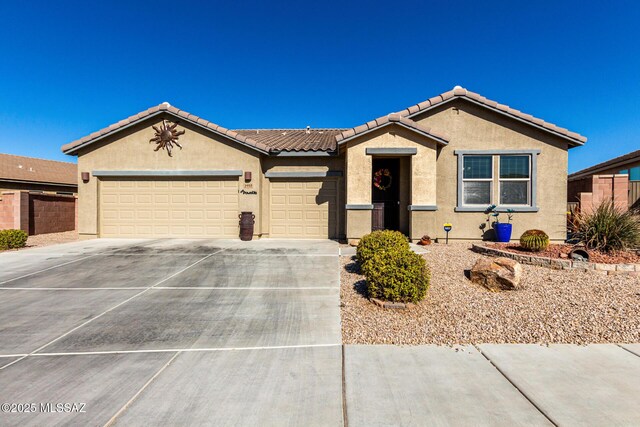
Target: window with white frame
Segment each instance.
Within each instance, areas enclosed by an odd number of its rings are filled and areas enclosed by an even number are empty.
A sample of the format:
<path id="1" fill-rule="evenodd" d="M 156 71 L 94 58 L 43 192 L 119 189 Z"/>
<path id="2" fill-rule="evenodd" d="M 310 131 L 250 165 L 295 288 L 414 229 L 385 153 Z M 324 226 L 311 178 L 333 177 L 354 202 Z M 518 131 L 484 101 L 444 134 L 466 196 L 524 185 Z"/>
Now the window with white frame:
<path id="1" fill-rule="evenodd" d="M 492 197 L 493 177 L 493 156 L 477 155 L 465 155 L 463 159 L 463 204 L 469 206 L 480 205 L 485 206 L 491 204 Z"/>
<path id="2" fill-rule="evenodd" d="M 533 192 L 535 188 L 535 163 L 533 157 L 540 152 L 536 150 L 504 152 L 506 151 L 465 151 L 457 152 L 460 170 L 458 187 L 459 193 L 458 208 L 462 210 L 475 210 L 480 207 L 485 208 L 490 205 L 527 209 L 535 209 L 535 196 Z"/>

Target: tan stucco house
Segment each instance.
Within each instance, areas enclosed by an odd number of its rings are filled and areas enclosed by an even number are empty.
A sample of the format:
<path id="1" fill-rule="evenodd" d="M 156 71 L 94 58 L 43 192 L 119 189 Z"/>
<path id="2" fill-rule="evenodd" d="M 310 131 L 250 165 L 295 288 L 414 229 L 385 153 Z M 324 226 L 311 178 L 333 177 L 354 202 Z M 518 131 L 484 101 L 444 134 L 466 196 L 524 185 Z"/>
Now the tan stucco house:
<path id="1" fill-rule="evenodd" d="M 238 238 L 238 215 L 242 210 L 255 213 L 255 238 L 337 238 L 355 241 L 375 228 L 398 229 L 415 240 L 428 233 L 432 238 L 444 236 L 443 222 L 453 223 L 450 239 L 480 239 L 484 210 L 492 204 L 515 210 L 514 237 L 528 228 L 542 228 L 555 240 L 565 239 L 568 149 L 584 144 L 587 138 L 490 100 L 459 87 L 401 111 L 349 129 L 275 129 L 229 130 L 165 103 L 142 112 L 62 147 L 64 153 L 78 156 L 79 199 L 79 230 L 81 237 L 205 237 Z"/>

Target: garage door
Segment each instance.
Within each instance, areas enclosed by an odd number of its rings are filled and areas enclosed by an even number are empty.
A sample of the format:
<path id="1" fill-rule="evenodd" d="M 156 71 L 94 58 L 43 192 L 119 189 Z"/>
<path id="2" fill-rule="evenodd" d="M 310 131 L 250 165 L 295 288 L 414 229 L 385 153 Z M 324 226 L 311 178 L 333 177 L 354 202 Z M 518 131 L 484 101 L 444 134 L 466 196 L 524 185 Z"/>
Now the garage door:
<path id="1" fill-rule="evenodd" d="M 238 215 L 238 178 L 209 180 L 195 179 L 184 179 L 150 180 L 138 179 L 100 180 L 100 225 L 102 237 L 182 237 L 237 238 L 239 234 Z"/>
<path id="2" fill-rule="evenodd" d="M 310 238 L 323 239 L 335 237 L 337 225 L 336 217 L 337 185 L 336 180 L 272 180 L 270 196 L 271 222 L 271 237 L 292 238 Z"/>

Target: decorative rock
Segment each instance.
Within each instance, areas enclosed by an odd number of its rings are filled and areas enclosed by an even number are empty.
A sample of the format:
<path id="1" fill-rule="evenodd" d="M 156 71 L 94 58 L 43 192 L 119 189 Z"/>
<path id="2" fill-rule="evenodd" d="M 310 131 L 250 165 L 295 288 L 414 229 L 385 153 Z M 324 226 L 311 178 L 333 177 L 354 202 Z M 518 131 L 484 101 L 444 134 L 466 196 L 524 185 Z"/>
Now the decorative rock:
<path id="1" fill-rule="evenodd" d="M 374 303 L 376 305 L 382 308 L 389 309 L 406 309 L 411 308 L 415 305 L 411 303 L 394 302 L 388 301 L 384 301 L 377 298 L 370 298 L 370 301 Z"/>
<path id="2" fill-rule="evenodd" d="M 470 273 L 470 277 L 472 282 L 479 284 L 494 292 L 505 290 L 511 290 L 516 289 L 519 285 L 522 273 L 522 267 L 517 261 L 503 257 L 497 258 L 480 258 L 473 267 Z"/>

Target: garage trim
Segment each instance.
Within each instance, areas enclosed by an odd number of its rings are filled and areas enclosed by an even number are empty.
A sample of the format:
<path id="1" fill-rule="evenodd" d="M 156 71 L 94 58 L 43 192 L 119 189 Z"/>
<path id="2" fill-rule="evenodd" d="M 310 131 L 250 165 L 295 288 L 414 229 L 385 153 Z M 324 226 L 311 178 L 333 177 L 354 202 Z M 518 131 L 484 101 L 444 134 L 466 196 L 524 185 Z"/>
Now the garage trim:
<path id="1" fill-rule="evenodd" d="M 265 178 L 313 178 L 336 177 L 340 177 L 344 175 L 342 171 L 315 171 L 287 172 L 283 172 L 269 171 L 265 173 Z"/>
<path id="2" fill-rule="evenodd" d="M 162 177 L 166 176 L 187 177 L 191 176 L 200 177 L 218 177 L 241 176 L 243 171 L 239 170 L 157 170 L 153 171 L 145 170 L 132 170 L 128 171 L 122 170 L 116 170 L 114 171 L 93 171 L 93 176 L 98 177 Z"/>

